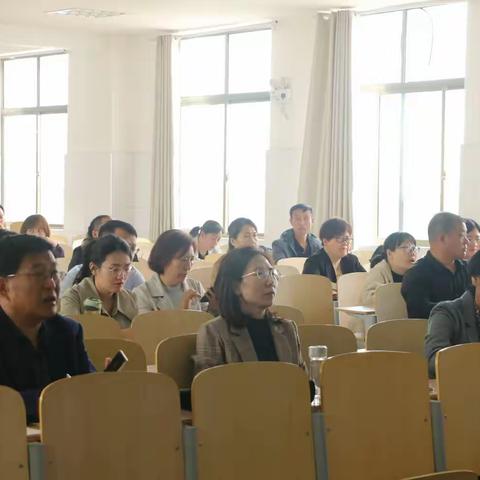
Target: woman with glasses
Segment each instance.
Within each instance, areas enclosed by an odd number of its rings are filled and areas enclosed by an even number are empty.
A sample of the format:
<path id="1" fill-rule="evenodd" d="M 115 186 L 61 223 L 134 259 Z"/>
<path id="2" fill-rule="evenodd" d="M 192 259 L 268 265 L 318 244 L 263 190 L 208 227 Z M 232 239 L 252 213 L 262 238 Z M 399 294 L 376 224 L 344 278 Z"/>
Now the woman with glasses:
<path id="1" fill-rule="evenodd" d="M 470 260 L 474 256 L 476 252 L 480 250 L 480 226 L 475 220 L 471 219 L 465 219 L 465 223 L 467 230 L 467 237 L 469 241 L 466 252 L 465 256 L 465 260 Z"/>
<path id="2" fill-rule="evenodd" d="M 61 313 L 66 316 L 76 315 L 95 310 L 99 313 L 114 318 L 123 329 L 129 327 L 133 319 L 137 314 L 137 307 L 134 295 L 123 288 L 132 267 L 132 254 L 130 246 L 122 239 L 114 235 L 107 235 L 90 243 L 85 250 L 84 262 L 73 286 L 67 290 L 61 299 Z"/>
<path id="3" fill-rule="evenodd" d="M 371 269 L 367 276 L 366 282 L 361 295 L 361 301 L 363 305 L 369 306 L 373 307 L 376 289 L 382 285 L 392 283 L 401 283 L 404 275 L 416 262 L 418 251 L 415 238 L 407 232 L 396 232 L 389 235 L 385 240 L 383 246 L 377 249 L 371 260 Z"/>
<path id="4" fill-rule="evenodd" d="M 339 218 L 332 218 L 323 223 L 320 229 L 319 235 L 323 248 L 316 254 L 308 258 L 304 265 L 303 273 L 321 275 L 329 278 L 335 291 L 338 277 L 344 274 L 358 272 L 366 272 L 356 256 L 349 253 L 353 242 L 352 232 L 352 228 L 350 224 L 344 220 Z"/>
<path id="5" fill-rule="evenodd" d="M 196 371 L 227 363 L 251 361 L 279 361 L 293 363 L 305 368 L 300 349 L 297 327 L 294 322 L 277 317 L 268 311 L 273 302 L 278 282 L 278 273 L 272 266 L 267 256 L 256 248 L 248 247 L 233 249 L 223 258 L 214 285 L 219 306 L 220 316 L 202 326 L 197 336 L 197 350 L 194 358 Z"/>
<path id="6" fill-rule="evenodd" d="M 195 258 L 192 237 L 183 231 L 174 229 L 166 231 L 159 236 L 151 251 L 148 262 L 149 268 L 155 273 L 148 281 L 133 290 L 137 301 L 139 313 L 144 313 L 157 310 L 172 309 L 186 309 L 201 310 L 200 299 L 204 296 L 205 292 L 200 282 L 187 277 Z"/>

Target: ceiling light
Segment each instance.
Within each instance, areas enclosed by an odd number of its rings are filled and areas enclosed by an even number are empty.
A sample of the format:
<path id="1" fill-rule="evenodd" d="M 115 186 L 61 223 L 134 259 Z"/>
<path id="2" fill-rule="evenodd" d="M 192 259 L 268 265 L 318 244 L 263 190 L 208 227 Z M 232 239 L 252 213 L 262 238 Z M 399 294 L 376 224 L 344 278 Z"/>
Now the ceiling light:
<path id="1" fill-rule="evenodd" d="M 104 18 L 116 16 L 120 16 L 125 14 L 124 12 L 120 12 L 101 10 L 92 9 L 84 8 L 67 8 L 58 10 L 46 12 L 47 14 L 65 16 L 80 16 L 88 18 Z"/>

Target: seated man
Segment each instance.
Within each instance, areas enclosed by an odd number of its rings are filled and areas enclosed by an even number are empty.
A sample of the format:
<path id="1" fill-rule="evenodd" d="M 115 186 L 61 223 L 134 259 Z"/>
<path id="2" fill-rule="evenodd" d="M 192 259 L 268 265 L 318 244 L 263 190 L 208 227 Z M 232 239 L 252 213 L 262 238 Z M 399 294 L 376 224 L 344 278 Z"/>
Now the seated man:
<path id="1" fill-rule="evenodd" d="M 467 248 L 468 242 L 465 223 L 461 217 L 451 213 L 443 212 L 435 215 L 431 220 L 428 227 L 428 234 L 430 249 L 425 256 L 416 263 L 405 275 L 403 279 L 401 292 L 406 302 L 409 318 L 428 318 L 433 307 L 439 302 L 458 298 L 464 293 L 469 283 L 465 263 L 463 259 Z"/>
<path id="2" fill-rule="evenodd" d="M 427 358 L 429 366 L 429 373 L 431 378 L 435 378 L 435 358 L 438 351 L 444 348 L 455 345 L 467 343 L 480 342 L 480 326 L 477 319 L 480 306 L 480 252 L 477 252 L 470 260 L 467 268 L 469 277 L 472 281 L 472 285 L 468 286 L 466 291 L 461 297 L 451 301 L 447 301 L 439 303 L 432 309 L 428 323 L 428 329 L 425 341 L 425 354 Z"/>
<path id="3" fill-rule="evenodd" d="M 134 261 L 138 261 L 136 258 L 136 247 L 137 233 L 134 227 L 129 223 L 119 220 L 110 220 L 101 226 L 98 234 L 98 238 L 109 234 L 113 234 L 121 238 L 127 242 L 131 248 Z M 136 287 L 144 283 L 145 280 L 142 274 L 133 266 L 126 280 L 124 287 L 126 290 L 131 291 Z M 79 272 L 80 272 L 82 265 L 80 264 L 72 268 L 65 276 L 61 283 L 60 296 L 62 296 L 65 291 L 72 287 Z"/>
<path id="4" fill-rule="evenodd" d="M 59 303 L 59 279 L 51 244 L 39 237 L 28 235 L 18 235 L 1 239 L 0 244 L 0 384 L 18 390 L 25 401 L 28 421 L 35 421 L 38 416 L 38 398 L 42 389 L 51 382 L 66 377 L 95 371 L 88 358 L 83 342 L 83 333 L 81 325 L 74 321 L 56 314 Z"/>
<path id="5" fill-rule="evenodd" d="M 280 239 L 274 241 L 272 245 L 274 262 L 277 263 L 281 258 L 298 257 L 309 257 L 317 253 L 322 247 L 320 240 L 311 232 L 313 221 L 313 211 L 310 206 L 303 204 L 298 204 L 291 207 L 290 212 L 290 223 L 293 227 L 285 231 L 281 234 Z"/>

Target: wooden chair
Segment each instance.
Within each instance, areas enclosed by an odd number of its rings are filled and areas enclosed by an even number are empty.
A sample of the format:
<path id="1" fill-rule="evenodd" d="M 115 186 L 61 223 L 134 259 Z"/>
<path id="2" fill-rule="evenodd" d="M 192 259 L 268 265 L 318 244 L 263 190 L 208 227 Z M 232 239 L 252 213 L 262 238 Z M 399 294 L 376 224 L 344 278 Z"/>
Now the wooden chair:
<path id="1" fill-rule="evenodd" d="M 338 302 L 338 306 L 341 307 L 357 306 L 361 305 L 361 293 L 365 284 L 368 273 L 364 272 L 357 272 L 353 273 L 342 275 L 337 279 Z M 339 312 L 339 323 L 340 325 L 351 329 L 352 331 L 357 332 L 364 338 L 365 334 L 364 324 L 362 320 L 351 316 L 343 312 Z"/>
<path id="2" fill-rule="evenodd" d="M 64 235 L 59 234 L 52 232 L 50 236 L 51 239 L 56 241 L 57 243 L 61 244 L 62 247 L 65 251 L 65 246 L 71 250 L 71 244 L 68 237 Z"/>
<path id="3" fill-rule="evenodd" d="M 175 381 L 179 388 L 191 388 L 194 375 L 194 365 L 192 357 L 196 352 L 196 334 L 189 334 L 166 338 L 159 343 L 156 350 L 156 366 L 157 372 L 166 374 Z"/>
<path id="4" fill-rule="evenodd" d="M 297 326 L 305 323 L 304 317 L 302 312 L 298 309 L 290 306 L 280 305 L 273 305 L 269 308 L 271 312 L 276 314 L 280 317 L 294 321 L 297 325 Z"/>
<path id="5" fill-rule="evenodd" d="M 147 371 L 146 355 L 140 345 L 132 341 L 116 338 L 90 338 L 85 340 L 85 345 L 89 358 L 95 367 L 97 371 L 103 371 L 105 367 L 105 358 L 114 356 L 118 350 L 122 350 L 129 359 L 121 371 Z"/>
<path id="6" fill-rule="evenodd" d="M 117 321 L 110 317 L 93 313 L 82 313 L 84 314 L 73 315 L 70 317 L 82 324 L 83 330 L 84 338 L 122 338 L 121 329 Z"/>
<path id="7" fill-rule="evenodd" d="M 23 221 L 19 221 L 21 222 L 11 222 L 9 228 L 9 230 L 14 231 L 12 232 L 20 233 L 21 227 L 23 223 Z"/>
<path id="8" fill-rule="evenodd" d="M 366 246 L 353 250 L 351 253 L 356 256 L 359 260 L 360 263 L 368 272 L 370 268 L 370 260 L 377 246 Z"/>
<path id="9" fill-rule="evenodd" d="M 447 471 L 428 474 L 414 477 L 410 477 L 402 480 L 478 480 L 477 474 L 471 471 L 463 470 L 457 470 L 453 471 Z"/>
<path id="10" fill-rule="evenodd" d="M 205 312 L 190 310 L 160 310 L 139 315 L 133 319 L 131 328 L 133 339 L 139 343 L 145 351 L 148 365 L 155 363 L 155 352 L 158 344 L 163 340 L 169 337 L 188 334 L 197 333 L 200 326 L 213 318 L 211 315 Z"/>
<path id="11" fill-rule="evenodd" d="M 434 471 L 433 446 L 426 360 L 415 354 L 402 352 L 363 352 L 334 356 L 323 362 L 320 380 L 321 400 L 324 414 L 329 478 L 340 480 L 352 479 L 393 480 L 405 477 L 424 474 Z"/>
<path id="12" fill-rule="evenodd" d="M 303 313 L 306 324 L 332 324 L 334 320 L 333 312 L 332 293 L 331 283 L 328 278 L 317 275 L 303 274 L 294 276 L 284 277 L 280 278 L 276 296 L 274 302 L 276 304 L 289 306 L 297 308 Z"/>
<path id="13" fill-rule="evenodd" d="M 262 479 L 289 480 L 294 479 L 315 480 L 315 468 L 308 380 L 305 372 L 295 365 L 276 362 L 249 362 L 228 364 L 202 371 L 194 379 L 192 389 L 193 425 L 197 427 L 197 480 L 227 479 L 231 480 Z"/>
<path id="14" fill-rule="evenodd" d="M 450 469 L 468 469 L 480 474 L 480 412 L 478 408 L 480 401 L 480 381 L 478 375 L 480 364 L 480 343 L 471 343 L 446 348 L 439 351 L 436 357 L 436 364 L 438 399 L 441 403 L 444 420 L 444 438 L 446 467 Z"/>
<path id="15" fill-rule="evenodd" d="M 82 480 L 86 479 L 149 480 L 154 478 L 183 479 L 184 475 L 180 406 L 178 389 L 173 381 L 165 375 L 142 372 L 121 372 L 117 373 L 97 373 L 59 380 L 46 387 L 40 396 L 40 422 L 42 442 L 45 446 L 46 479 Z"/>
<path id="16" fill-rule="evenodd" d="M 306 258 L 302 257 L 290 257 L 288 258 L 281 259 L 277 262 L 277 266 L 291 266 L 297 269 L 298 273 L 302 274 L 304 265 Z"/>
<path id="17" fill-rule="evenodd" d="M 149 280 L 155 273 L 149 268 L 147 260 L 139 256 L 138 261 L 139 262 L 134 262 L 134 266 L 141 272 L 145 279 L 145 280 Z"/>
<path id="18" fill-rule="evenodd" d="M 379 286 L 376 290 L 375 295 L 374 306 L 377 318 L 377 322 L 383 322 L 381 321 L 409 318 L 405 302 L 401 294 L 401 283 L 392 283 Z"/>
<path id="19" fill-rule="evenodd" d="M 136 241 L 136 245 L 139 250 L 138 253 L 138 258 L 142 258 L 146 260 L 148 260 L 153 244 L 151 240 L 147 238 L 139 237 L 138 237 Z"/>
<path id="20" fill-rule="evenodd" d="M 14 390 L 8 387 L 0 386 L 0 478 L 7 480 L 26 480 L 29 478 L 28 468 L 27 442 L 26 433 L 26 414 L 23 400 L 20 394 Z"/>
<path id="21" fill-rule="evenodd" d="M 196 280 L 200 282 L 205 290 L 207 290 L 211 287 L 212 283 L 212 278 L 213 264 L 207 264 L 208 266 L 201 268 L 197 268 L 192 270 L 188 273 L 188 277 Z"/>
<path id="22" fill-rule="evenodd" d="M 303 359 L 309 366 L 308 346 L 323 345 L 327 346 L 329 356 L 337 355 L 345 353 L 356 352 L 357 348 L 357 342 L 354 334 L 349 328 L 333 325 L 299 325 L 298 328 Z"/>
<path id="23" fill-rule="evenodd" d="M 281 276 L 285 277 L 286 276 L 297 275 L 301 273 L 302 272 L 299 272 L 297 268 L 291 265 L 277 264 L 275 267 L 278 272 L 279 272 Z"/>
<path id="24" fill-rule="evenodd" d="M 424 341 L 427 330 L 427 319 L 400 319 L 398 320 L 391 320 L 375 324 L 368 329 L 366 340 L 366 350 L 388 350 L 410 352 L 424 356 Z"/>
<path id="25" fill-rule="evenodd" d="M 224 256 L 224 253 L 211 253 L 205 257 L 204 262 L 207 263 L 213 264 L 217 262 L 220 258 Z"/>

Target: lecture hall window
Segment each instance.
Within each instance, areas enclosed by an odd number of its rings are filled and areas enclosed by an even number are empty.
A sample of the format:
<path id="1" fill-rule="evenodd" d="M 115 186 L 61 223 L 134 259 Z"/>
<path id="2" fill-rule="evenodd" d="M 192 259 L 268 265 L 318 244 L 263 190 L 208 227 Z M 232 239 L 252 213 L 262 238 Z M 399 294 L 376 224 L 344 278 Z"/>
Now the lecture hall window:
<path id="1" fill-rule="evenodd" d="M 29 214 L 40 213 L 46 217 L 50 224 L 61 226 L 64 222 L 64 166 L 67 149 L 68 62 L 68 54 L 62 53 L 2 59 L 2 183 L 1 196 L 9 221 L 23 221 Z"/>
<path id="2" fill-rule="evenodd" d="M 180 43 L 180 94 L 181 98 L 179 148 L 175 166 L 175 219 L 177 227 L 188 228 L 201 224 L 208 219 L 214 219 L 226 225 L 238 216 L 250 217 L 256 224 L 260 232 L 264 231 L 265 215 L 265 155 L 269 148 L 270 126 L 271 29 L 213 35 L 182 39 Z"/>
<path id="3" fill-rule="evenodd" d="M 428 221 L 438 211 L 458 212 L 461 147 L 463 143 L 465 99 L 464 92 L 467 5 L 463 2 L 451 4 L 360 16 L 354 34 L 354 91 L 359 92 L 354 97 L 354 207 L 356 225 L 369 225 L 378 238 L 384 238 L 390 233 L 397 230 L 408 231 L 419 239 L 426 239 Z"/>

